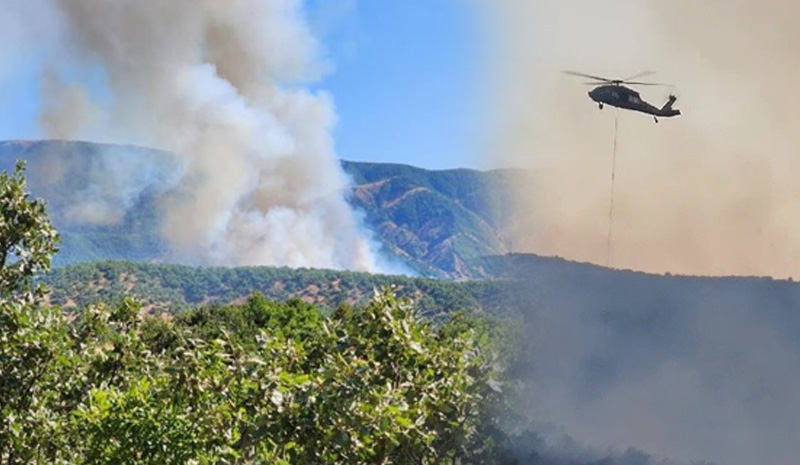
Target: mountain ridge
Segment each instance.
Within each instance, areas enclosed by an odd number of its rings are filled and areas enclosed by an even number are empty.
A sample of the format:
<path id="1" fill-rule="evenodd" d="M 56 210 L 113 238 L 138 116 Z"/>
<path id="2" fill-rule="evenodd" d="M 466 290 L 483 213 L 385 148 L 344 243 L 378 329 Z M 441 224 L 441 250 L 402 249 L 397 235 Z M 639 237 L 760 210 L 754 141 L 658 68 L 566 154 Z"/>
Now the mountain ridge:
<path id="1" fill-rule="evenodd" d="M 44 198 L 48 205 L 48 211 L 64 239 L 61 252 L 54 261 L 58 266 L 103 260 L 130 260 L 156 263 L 171 262 L 170 248 L 160 235 L 160 225 L 163 218 L 162 199 L 179 176 L 180 166 L 168 152 L 130 145 L 101 144 L 83 141 L 45 140 L 0 141 L 0 170 L 11 170 L 17 158 L 27 159 L 29 186 L 35 196 Z M 508 204 L 507 182 L 514 172 L 507 170 L 482 171 L 463 168 L 433 171 L 402 164 L 384 164 L 342 160 L 341 167 L 354 182 L 347 196 L 350 205 L 362 214 L 363 221 L 390 260 L 399 262 L 422 276 L 458 279 L 481 277 L 482 271 L 471 264 L 475 258 L 508 252 L 503 237 L 504 214 L 509 214 L 502 207 Z"/>
<path id="2" fill-rule="evenodd" d="M 516 168 L 481 170 L 462 168 L 431 170 L 400 163 L 378 163 L 342 160 L 342 167 L 354 183 L 347 197 L 352 207 L 363 213 L 366 225 L 391 258 L 398 259 L 423 276 L 443 278 L 468 279 L 503 276 L 508 273 L 509 261 L 527 256 L 545 260 L 551 258 L 582 266 L 658 276 L 724 278 L 770 278 L 766 276 L 722 276 L 683 275 L 612 268 L 566 258 L 509 252 L 504 227 L 511 214 L 509 183 L 524 170 Z M 144 157 L 161 169 L 177 169 L 168 152 L 132 145 L 59 140 L 0 140 L 0 171 L 12 169 L 18 158 L 26 159 L 30 187 L 34 195 L 47 201 L 49 213 L 62 233 L 64 243 L 54 262 L 59 266 L 105 260 L 128 260 L 155 263 L 169 263 L 169 249 L 157 233 L 159 218 L 158 197 L 174 179 L 156 170 L 145 174 L 153 178 L 137 194 L 132 205 L 119 204 L 129 210 L 118 225 L 79 225 L 69 220 L 69 203 L 81 194 L 98 194 L 87 189 L 88 179 L 107 175 L 122 160 L 125 174 L 137 173 L 129 167 Z M 61 158 L 69 159 L 74 178 L 65 175 L 55 184 L 51 184 L 53 165 Z M 444 220 L 426 221 L 425 206 L 448 213 Z"/>

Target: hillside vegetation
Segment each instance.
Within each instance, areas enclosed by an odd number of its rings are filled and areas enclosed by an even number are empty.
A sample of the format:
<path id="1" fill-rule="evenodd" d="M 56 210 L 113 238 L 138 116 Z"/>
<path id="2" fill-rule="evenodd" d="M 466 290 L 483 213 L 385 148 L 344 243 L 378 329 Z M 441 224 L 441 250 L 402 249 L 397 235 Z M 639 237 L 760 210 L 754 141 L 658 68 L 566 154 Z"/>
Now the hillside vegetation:
<path id="1" fill-rule="evenodd" d="M 367 213 L 367 222 L 378 235 L 386 249 L 419 270 L 450 277 L 479 277 L 484 275 L 474 261 L 478 257 L 504 254 L 508 250 L 502 234 L 511 214 L 510 183 L 516 172 L 511 170 L 484 172 L 462 169 L 438 171 L 429 171 L 405 165 L 344 162 L 343 166 L 355 181 L 351 202 L 357 208 Z"/>
<path id="2" fill-rule="evenodd" d="M 257 292 L 272 300 L 285 300 L 296 298 L 329 310 L 344 305 L 362 305 L 370 301 L 377 289 L 393 287 L 398 296 L 412 298 L 422 314 L 431 317 L 457 310 L 494 313 L 502 310 L 498 304 L 502 299 L 502 283 L 489 281 L 453 282 L 437 280 L 339 271 L 261 267 L 239 268 L 198 268 L 176 265 L 163 265 L 127 262 L 102 262 L 58 268 L 41 278 L 41 282 L 51 289 L 49 296 L 50 303 L 70 308 L 80 307 L 99 302 L 119 301 L 124 297 L 136 297 L 151 311 L 176 311 L 204 304 L 225 304 L 244 301 L 253 293 Z"/>

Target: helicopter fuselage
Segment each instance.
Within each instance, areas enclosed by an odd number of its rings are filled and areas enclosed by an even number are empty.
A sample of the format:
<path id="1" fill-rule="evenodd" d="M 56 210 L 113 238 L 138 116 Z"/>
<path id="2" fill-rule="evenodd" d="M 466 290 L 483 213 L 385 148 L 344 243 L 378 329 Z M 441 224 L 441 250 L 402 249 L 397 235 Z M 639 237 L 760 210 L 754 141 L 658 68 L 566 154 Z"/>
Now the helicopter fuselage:
<path id="1" fill-rule="evenodd" d="M 663 107 L 659 108 L 643 100 L 638 92 L 627 87 L 617 84 L 610 84 L 596 87 L 587 94 L 597 103 L 602 110 L 604 104 L 619 108 L 640 112 L 654 116 L 657 122 L 657 117 L 673 117 L 682 114 L 679 110 L 671 108 L 677 98 L 674 96 L 670 96 L 668 101 Z"/>

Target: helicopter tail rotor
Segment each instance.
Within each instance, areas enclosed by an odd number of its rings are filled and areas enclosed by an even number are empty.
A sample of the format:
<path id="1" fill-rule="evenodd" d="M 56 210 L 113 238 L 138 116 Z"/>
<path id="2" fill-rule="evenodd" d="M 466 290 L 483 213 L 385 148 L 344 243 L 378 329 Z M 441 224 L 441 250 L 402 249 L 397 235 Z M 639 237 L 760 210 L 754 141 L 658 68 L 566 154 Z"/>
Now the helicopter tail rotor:
<path id="1" fill-rule="evenodd" d="M 677 100 L 677 98 L 675 95 L 671 94 L 668 98 L 668 100 L 662 108 L 662 111 L 669 111 L 673 109 L 672 107 Z"/>

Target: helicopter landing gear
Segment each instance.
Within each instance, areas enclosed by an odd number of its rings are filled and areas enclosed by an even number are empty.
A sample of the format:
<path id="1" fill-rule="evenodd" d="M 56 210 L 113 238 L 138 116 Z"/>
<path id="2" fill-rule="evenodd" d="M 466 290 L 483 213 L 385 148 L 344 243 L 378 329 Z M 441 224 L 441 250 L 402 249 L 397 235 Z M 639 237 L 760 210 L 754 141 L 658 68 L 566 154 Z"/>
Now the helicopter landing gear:
<path id="1" fill-rule="evenodd" d="M 656 124 L 657 123 L 659 122 L 658 118 L 654 116 L 654 120 Z"/>
<path id="2" fill-rule="evenodd" d="M 601 102 L 602 103 L 598 103 L 598 106 L 601 111 L 604 107 L 604 104 Z"/>

